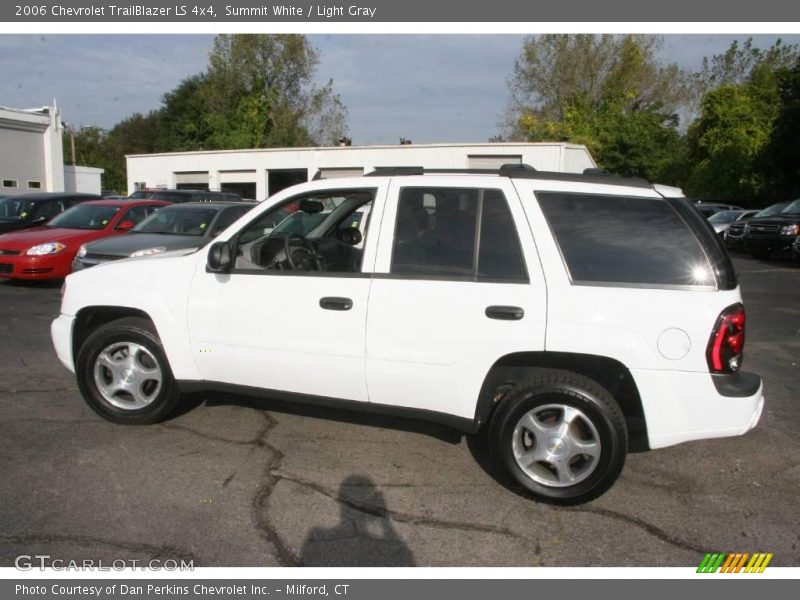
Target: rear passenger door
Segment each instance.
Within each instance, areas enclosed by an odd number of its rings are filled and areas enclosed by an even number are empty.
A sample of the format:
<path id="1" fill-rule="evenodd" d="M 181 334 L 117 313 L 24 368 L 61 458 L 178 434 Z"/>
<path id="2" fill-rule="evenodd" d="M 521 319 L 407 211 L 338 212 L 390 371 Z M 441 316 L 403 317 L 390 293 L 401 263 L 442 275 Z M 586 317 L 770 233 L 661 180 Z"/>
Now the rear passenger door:
<path id="1" fill-rule="evenodd" d="M 371 402 L 447 413 L 472 419 L 483 379 L 497 359 L 514 352 L 543 350 L 546 320 L 546 290 L 532 235 L 514 188 L 507 178 L 485 177 L 457 177 L 394 177 L 382 221 L 376 266 L 369 298 L 366 352 L 367 385 Z"/>

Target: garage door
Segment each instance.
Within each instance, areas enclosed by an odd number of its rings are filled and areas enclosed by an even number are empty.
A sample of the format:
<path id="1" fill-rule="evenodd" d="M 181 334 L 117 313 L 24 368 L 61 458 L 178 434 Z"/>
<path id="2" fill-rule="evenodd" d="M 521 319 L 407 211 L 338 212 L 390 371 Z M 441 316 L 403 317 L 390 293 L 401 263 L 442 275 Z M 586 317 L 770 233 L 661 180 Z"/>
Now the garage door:
<path id="1" fill-rule="evenodd" d="M 201 172 L 174 172 L 176 186 L 191 184 L 197 184 L 208 187 L 208 171 L 203 171 Z"/>

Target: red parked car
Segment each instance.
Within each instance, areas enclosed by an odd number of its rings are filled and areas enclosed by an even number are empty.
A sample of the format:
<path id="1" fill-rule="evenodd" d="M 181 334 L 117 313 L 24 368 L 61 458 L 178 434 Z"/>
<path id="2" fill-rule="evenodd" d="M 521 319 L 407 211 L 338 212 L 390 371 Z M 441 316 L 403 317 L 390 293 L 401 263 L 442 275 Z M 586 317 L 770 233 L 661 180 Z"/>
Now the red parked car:
<path id="1" fill-rule="evenodd" d="M 142 220 L 169 202 L 154 200 L 98 200 L 84 202 L 60 214 L 45 225 L 18 232 L 0 235 L 0 278 L 28 280 L 62 279 L 71 272 L 71 264 L 81 245 L 106 237 L 126 233 Z"/>

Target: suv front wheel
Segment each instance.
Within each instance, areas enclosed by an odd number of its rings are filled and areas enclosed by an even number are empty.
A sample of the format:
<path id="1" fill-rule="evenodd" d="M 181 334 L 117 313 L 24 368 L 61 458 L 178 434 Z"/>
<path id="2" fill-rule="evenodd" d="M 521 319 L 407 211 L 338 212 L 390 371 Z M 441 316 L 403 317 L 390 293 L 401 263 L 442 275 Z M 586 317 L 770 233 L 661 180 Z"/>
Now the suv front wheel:
<path id="1" fill-rule="evenodd" d="M 180 396 L 179 388 L 174 379 L 159 338 L 151 322 L 143 318 L 128 317 L 105 324 L 89 335 L 79 350 L 76 362 L 76 371 L 79 388 L 87 404 L 102 417 L 112 422 L 122 424 L 150 424 L 162 420 L 172 412 Z"/>
<path id="2" fill-rule="evenodd" d="M 567 371 L 535 368 L 515 384 L 498 407 L 490 423 L 489 438 L 491 452 L 513 478 L 537 499 L 558 504 L 578 504 L 598 497 L 612 485 L 622 470 L 627 450 L 627 433 L 623 414 L 610 393 L 592 379 Z"/>

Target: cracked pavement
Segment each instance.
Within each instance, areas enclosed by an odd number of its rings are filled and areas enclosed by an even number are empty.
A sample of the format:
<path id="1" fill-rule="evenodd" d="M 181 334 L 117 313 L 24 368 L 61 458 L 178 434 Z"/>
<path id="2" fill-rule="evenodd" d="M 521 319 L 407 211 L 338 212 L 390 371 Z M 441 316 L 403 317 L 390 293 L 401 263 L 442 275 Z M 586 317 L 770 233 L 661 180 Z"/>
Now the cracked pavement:
<path id="1" fill-rule="evenodd" d="M 101 420 L 81 401 L 73 377 L 57 361 L 49 340 L 49 323 L 58 311 L 59 286 L 0 284 L 0 473 L 0 566 L 11 566 L 17 554 L 45 554 L 64 559 L 193 559 L 195 566 L 391 566 L 695 566 L 706 551 L 773 551 L 773 565 L 800 565 L 797 498 L 800 494 L 800 409 L 797 402 L 800 375 L 800 268 L 786 263 L 736 258 L 748 313 L 745 368 L 762 374 L 768 401 L 760 425 L 746 436 L 689 443 L 653 452 L 631 454 L 619 482 L 604 496 L 582 507 L 560 508 L 529 501 L 491 466 L 481 437 L 467 438 L 438 425 L 217 394 L 186 397 L 177 416 L 159 425 L 123 428 Z"/>

